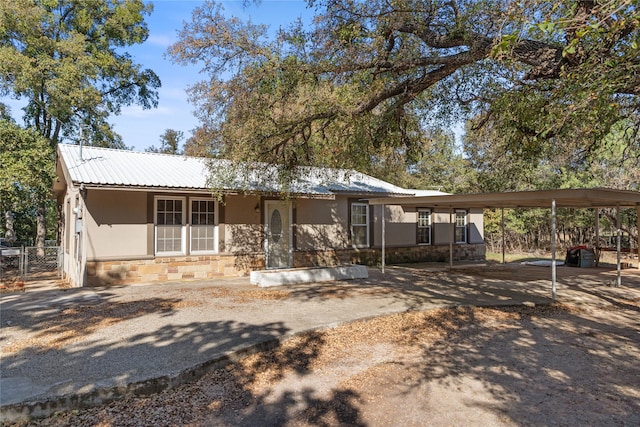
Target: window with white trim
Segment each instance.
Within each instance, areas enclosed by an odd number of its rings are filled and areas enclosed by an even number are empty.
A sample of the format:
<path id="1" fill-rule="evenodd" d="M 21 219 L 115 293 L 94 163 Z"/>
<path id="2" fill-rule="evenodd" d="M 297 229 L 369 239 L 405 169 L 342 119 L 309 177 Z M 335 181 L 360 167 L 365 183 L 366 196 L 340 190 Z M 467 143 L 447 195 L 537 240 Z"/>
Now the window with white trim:
<path id="1" fill-rule="evenodd" d="M 431 210 L 419 208 L 418 210 L 417 227 L 417 244 L 431 244 Z"/>
<path id="2" fill-rule="evenodd" d="M 467 210 L 455 210 L 455 243 L 467 243 Z"/>
<path id="3" fill-rule="evenodd" d="M 351 203 L 351 235 L 352 245 L 355 247 L 369 247 L 369 208 L 368 204 L 360 203 Z"/>
<path id="4" fill-rule="evenodd" d="M 190 252 L 195 254 L 200 253 L 210 253 L 216 251 L 216 236 L 217 232 L 216 227 L 216 209 L 215 201 L 210 199 L 194 198 L 190 198 Z"/>
<path id="5" fill-rule="evenodd" d="M 156 240 L 155 245 L 157 254 L 185 254 L 184 232 L 185 218 L 184 212 L 186 203 L 185 198 L 155 197 L 155 216 Z"/>

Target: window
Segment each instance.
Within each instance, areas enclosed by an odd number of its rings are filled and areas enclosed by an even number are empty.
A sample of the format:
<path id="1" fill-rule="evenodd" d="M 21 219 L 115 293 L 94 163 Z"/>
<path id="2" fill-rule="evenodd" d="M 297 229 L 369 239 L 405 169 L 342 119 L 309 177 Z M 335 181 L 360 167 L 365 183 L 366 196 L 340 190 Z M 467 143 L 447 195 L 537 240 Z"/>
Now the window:
<path id="1" fill-rule="evenodd" d="M 206 199 L 200 199 L 190 198 L 191 211 L 190 220 L 190 249 L 191 253 L 212 252 L 216 252 L 216 231 L 215 204 L 214 200 Z"/>
<path id="2" fill-rule="evenodd" d="M 455 243 L 467 243 L 467 214 L 466 210 L 455 210 Z"/>
<path id="3" fill-rule="evenodd" d="M 431 211 L 428 209 L 418 209 L 417 228 L 417 244 L 431 244 Z"/>
<path id="4" fill-rule="evenodd" d="M 367 204 L 359 203 L 353 203 L 351 206 L 351 233 L 352 245 L 355 247 L 369 247 L 369 233 L 368 210 L 369 206 Z"/>
<path id="5" fill-rule="evenodd" d="M 185 202 L 184 198 L 156 198 L 155 203 L 156 243 L 156 253 L 161 254 L 185 254 L 184 235 L 184 208 Z"/>

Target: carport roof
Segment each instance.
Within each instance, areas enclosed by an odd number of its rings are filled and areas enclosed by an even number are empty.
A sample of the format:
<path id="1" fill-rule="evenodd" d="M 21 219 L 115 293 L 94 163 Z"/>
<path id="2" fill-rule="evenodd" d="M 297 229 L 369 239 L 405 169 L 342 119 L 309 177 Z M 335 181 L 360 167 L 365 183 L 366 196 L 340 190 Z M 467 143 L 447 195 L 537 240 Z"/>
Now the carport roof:
<path id="1" fill-rule="evenodd" d="M 393 205 L 420 205 L 435 208 L 440 207 L 455 208 L 550 208 L 554 199 L 557 207 L 577 208 L 640 207 L 640 192 L 599 188 L 593 189 L 567 189 L 489 193 L 425 196 L 421 197 L 387 197 L 369 200 L 369 204 L 376 205 L 388 204 Z"/>

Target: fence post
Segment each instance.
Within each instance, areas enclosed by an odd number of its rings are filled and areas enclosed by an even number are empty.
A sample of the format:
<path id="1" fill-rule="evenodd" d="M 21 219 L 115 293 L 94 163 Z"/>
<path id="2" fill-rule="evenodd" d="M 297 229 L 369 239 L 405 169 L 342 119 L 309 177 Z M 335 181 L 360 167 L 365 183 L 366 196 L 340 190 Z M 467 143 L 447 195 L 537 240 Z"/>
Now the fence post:
<path id="1" fill-rule="evenodd" d="M 23 279 L 25 281 L 28 274 L 29 263 L 29 259 L 28 248 L 27 248 L 23 246 L 22 249 L 24 260 L 22 273 Z"/>

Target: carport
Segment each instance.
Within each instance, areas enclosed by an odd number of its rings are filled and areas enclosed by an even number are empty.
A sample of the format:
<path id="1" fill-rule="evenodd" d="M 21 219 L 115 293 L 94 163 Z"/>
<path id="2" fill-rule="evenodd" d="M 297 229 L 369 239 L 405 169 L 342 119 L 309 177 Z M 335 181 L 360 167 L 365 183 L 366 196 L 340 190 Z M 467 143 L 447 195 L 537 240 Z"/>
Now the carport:
<path id="1" fill-rule="evenodd" d="M 453 213 L 456 208 L 465 208 L 502 209 L 503 260 L 504 264 L 504 208 L 551 208 L 551 242 L 552 260 L 551 267 L 552 299 L 556 299 L 556 208 L 595 208 L 596 238 L 599 238 L 599 208 L 616 208 L 617 212 L 617 277 L 616 282 L 619 287 L 621 283 L 621 251 L 620 208 L 636 208 L 638 212 L 638 227 L 640 231 L 640 192 L 609 189 L 603 188 L 594 189 L 570 189 L 506 192 L 450 195 L 404 197 L 389 197 L 369 200 L 370 205 L 382 205 L 384 213 L 384 205 L 415 206 L 427 206 L 435 208 L 449 208 L 449 221 L 451 233 L 449 241 L 450 266 L 453 267 L 453 240 L 454 230 Z M 382 270 L 384 273 L 385 263 L 385 215 L 382 215 Z M 638 254 L 640 270 L 640 232 L 638 238 Z"/>

